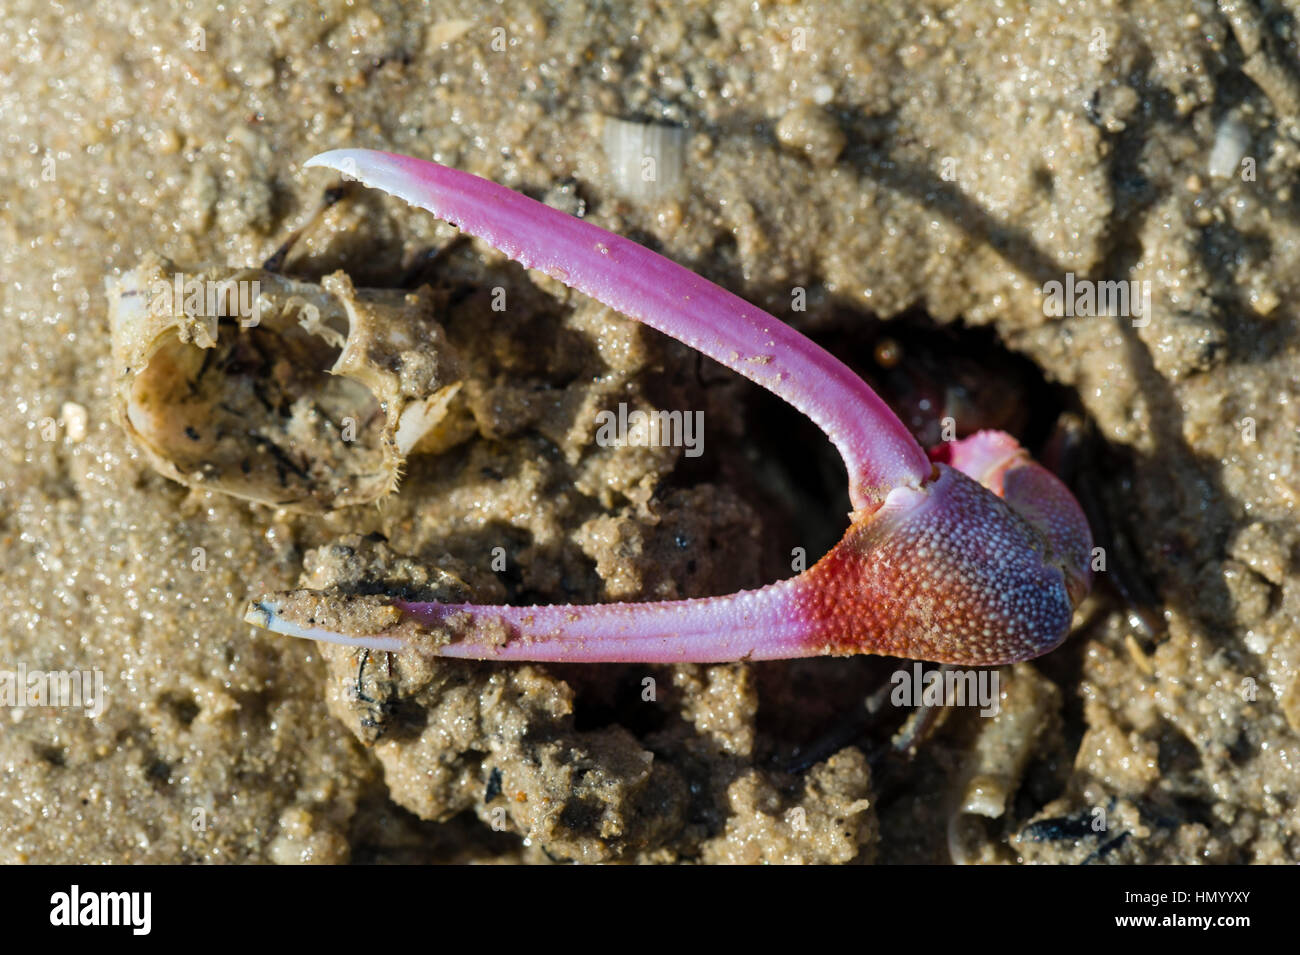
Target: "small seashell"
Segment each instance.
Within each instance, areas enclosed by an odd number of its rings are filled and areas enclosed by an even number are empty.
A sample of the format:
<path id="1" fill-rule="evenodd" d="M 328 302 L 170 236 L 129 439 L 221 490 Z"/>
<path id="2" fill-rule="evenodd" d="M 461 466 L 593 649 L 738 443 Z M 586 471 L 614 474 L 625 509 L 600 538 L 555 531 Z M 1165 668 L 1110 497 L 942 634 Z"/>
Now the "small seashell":
<path id="1" fill-rule="evenodd" d="M 644 201 L 680 195 L 683 184 L 685 130 L 679 127 L 627 121 L 605 117 L 602 132 L 602 142 L 613 182 L 618 193 L 628 199 Z"/>
<path id="2" fill-rule="evenodd" d="M 106 281 L 115 370 L 114 415 L 158 472 L 181 483 L 297 511 L 322 511 L 376 500 L 396 488 L 406 455 L 439 424 L 459 388 L 457 363 L 435 316 L 434 292 L 356 291 L 344 273 L 327 276 L 319 286 L 258 269 L 211 268 L 186 275 L 165 259 L 150 255 L 135 269 Z"/>
<path id="3" fill-rule="evenodd" d="M 1251 141 L 1249 130 L 1241 118 L 1235 114 L 1228 114 L 1218 125 L 1208 162 L 1208 171 L 1210 176 L 1216 178 L 1227 178 L 1235 175 Z"/>

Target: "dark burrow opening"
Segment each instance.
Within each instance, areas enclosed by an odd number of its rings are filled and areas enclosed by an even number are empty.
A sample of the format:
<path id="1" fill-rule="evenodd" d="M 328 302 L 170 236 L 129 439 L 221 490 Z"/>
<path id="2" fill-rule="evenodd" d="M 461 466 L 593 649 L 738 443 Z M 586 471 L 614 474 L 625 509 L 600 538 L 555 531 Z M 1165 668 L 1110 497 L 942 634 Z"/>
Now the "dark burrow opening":
<path id="1" fill-rule="evenodd" d="M 924 448 L 929 449 L 949 437 L 944 426 L 950 423 L 959 439 L 986 428 L 1009 432 L 1041 460 L 1062 412 L 1077 407 L 1069 391 L 1047 382 L 1033 362 L 1003 347 L 992 328 L 967 326 L 959 322 L 941 326 L 922 310 L 910 310 L 885 323 L 859 311 L 840 310 L 830 324 L 832 331 L 808 335 L 865 379 L 903 421 Z M 850 508 L 845 467 L 834 447 L 811 421 L 769 392 L 757 387 L 749 390 L 747 416 L 760 483 L 775 498 L 792 529 L 791 547 L 805 546 L 809 565 L 837 542 L 845 529 Z"/>

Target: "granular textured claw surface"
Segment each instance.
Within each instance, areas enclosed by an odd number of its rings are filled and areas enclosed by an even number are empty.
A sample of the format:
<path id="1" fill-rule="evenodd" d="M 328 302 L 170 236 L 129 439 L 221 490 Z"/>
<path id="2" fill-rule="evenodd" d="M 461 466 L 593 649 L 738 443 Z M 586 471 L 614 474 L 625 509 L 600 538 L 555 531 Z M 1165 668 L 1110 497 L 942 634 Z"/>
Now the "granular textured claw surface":
<path id="1" fill-rule="evenodd" d="M 800 588 L 799 605 L 814 633 L 826 635 L 822 653 L 872 652 L 965 665 L 998 665 L 1035 657 L 1056 647 L 1066 638 L 1073 611 L 1062 570 L 1046 563 L 1042 536 L 1007 504 L 958 471 L 939 464 L 940 476 L 923 490 L 899 493 L 874 515 L 853 525 L 836 547 L 808 572 L 811 586 Z"/>

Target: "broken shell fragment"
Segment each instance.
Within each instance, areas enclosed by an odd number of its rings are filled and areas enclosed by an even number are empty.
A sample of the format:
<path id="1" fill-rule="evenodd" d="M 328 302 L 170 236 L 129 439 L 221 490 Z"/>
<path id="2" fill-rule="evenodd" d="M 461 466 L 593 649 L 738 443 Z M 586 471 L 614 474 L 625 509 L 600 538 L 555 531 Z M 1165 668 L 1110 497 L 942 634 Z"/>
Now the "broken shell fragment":
<path id="1" fill-rule="evenodd" d="M 431 438 L 459 388 L 458 364 L 434 315 L 439 297 L 427 287 L 415 292 L 355 290 L 342 272 L 327 276 L 319 286 L 258 269 L 210 268 L 188 275 L 160 257 L 149 255 L 136 269 L 106 281 L 115 370 L 114 412 L 121 425 L 160 473 L 183 484 L 299 511 L 323 511 L 375 500 L 396 489 L 405 457 L 421 439 Z"/>
<path id="2" fill-rule="evenodd" d="M 686 130 L 675 126 L 627 121 L 604 116 L 601 128 L 601 137 L 611 177 L 618 193 L 626 198 L 638 201 L 649 201 L 680 194 L 684 180 L 683 170 L 685 164 Z"/>

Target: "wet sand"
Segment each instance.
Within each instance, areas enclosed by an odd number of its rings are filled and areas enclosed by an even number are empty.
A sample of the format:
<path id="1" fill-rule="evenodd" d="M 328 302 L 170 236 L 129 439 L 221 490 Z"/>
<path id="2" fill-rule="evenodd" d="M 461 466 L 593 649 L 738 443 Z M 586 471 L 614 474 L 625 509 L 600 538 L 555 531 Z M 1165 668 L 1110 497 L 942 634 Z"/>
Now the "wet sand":
<path id="1" fill-rule="evenodd" d="M 100 671 L 104 711 L 34 705 L 0 709 L 0 862 L 829 861 L 1279 862 L 1300 859 L 1296 764 L 1300 759 L 1300 372 L 1295 305 L 1300 277 L 1296 48 L 1245 15 L 1158 1 L 1129 13 L 1087 2 L 1022 14 L 979 0 L 920 17 L 909 4 L 714 4 L 671 12 L 650 3 L 475 6 L 325 3 L 309 16 L 255 3 L 234 19 L 215 4 L 109 3 L 70 13 L 18 1 L 0 19 L 0 129 L 7 147 L 0 218 L 0 493 L 0 669 Z M 480 173 L 652 246 L 801 328 L 868 371 L 882 326 L 943 388 L 945 363 L 926 360 L 924 340 L 949 333 L 1025 359 L 1050 400 L 1087 423 L 1073 479 L 1097 515 L 1109 565 L 1061 651 L 1001 672 L 1004 704 L 994 720 L 955 708 L 906 755 L 888 747 L 908 713 L 862 707 L 899 663 L 868 659 L 673 667 L 497 665 L 391 657 L 282 639 L 242 622 L 249 597 L 314 582 L 466 587 L 479 602 L 667 599 L 730 592 L 788 575 L 793 546 L 816 558 L 843 525 L 832 452 L 723 368 L 473 243 L 451 245 L 454 229 L 363 189 L 320 211 L 337 177 L 301 166 L 312 154 L 344 145 L 390 149 Z M 164 478 L 118 425 L 105 283 L 157 253 L 185 269 L 259 266 L 304 224 L 283 271 L 307 283 L 343 269 L 358 289 L 430 285 L 464 381 L 437 449 L 412 455 L 396 495 L 321 515 L 252 502 Z M 603 116 L 681 127 L 679 181 L 665 190 L 629 191 L 602 143 Z M 590 416 L 616 405 L 704 411 L 705 449 L 599 447 Z M 1144 314 L 1054 314 L 1050 283 L 1077 280 L 1149 283 Z M 1023 402 L 993 373 L 977 386 L 980 403 Z"/>

